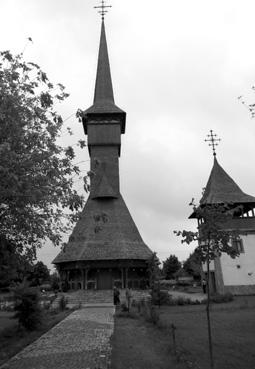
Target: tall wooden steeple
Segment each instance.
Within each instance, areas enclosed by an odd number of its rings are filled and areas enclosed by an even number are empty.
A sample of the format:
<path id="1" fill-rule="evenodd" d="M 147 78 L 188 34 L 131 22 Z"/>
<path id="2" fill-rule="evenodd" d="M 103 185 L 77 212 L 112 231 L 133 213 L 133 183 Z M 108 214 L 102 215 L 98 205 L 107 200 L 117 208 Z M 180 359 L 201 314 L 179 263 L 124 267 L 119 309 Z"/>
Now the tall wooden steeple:
<path id="1" fill-rule="evenodd" d="M 119 160 L 121 149 L 121 134 L 125 134 L 126 113 L 115 104 L 112 83 L 109 59 L 106 39 L 104 19 L 102 19 L 101 30 L 96 79 L 93 105 L 84 112 L 83 119 L 84 130 L 87 137 L 91 168 L 91 188 L 90 195 L 84 208 L 80 219 L 76 225 L 65 249 L 53 261 L 58 267 L 60 271 L 69 270 L 75 268 L 92 272 L 96 268 L 98 274 L 95 278 L 95 288 L 112 288 L 118 275 L 118 270 L 121 270 L 121 287 L 134 287 L 131 282 L 135 280 L 138 284 L 146 279 L 146 261 L 153 255 L 151 251 L 143 241 L 123 199 L 120 193 L 119 176 Z M 82 288 L 87 288 L 90 277 L 83 277 Z M 103 214 L 103 220 L 98 228 L 96 219 L 100 219 Z"/>
<path id="2" fill-rule="evenodd" d="M 91 195 L 93 198 L 98 197 L 118 197 L 119 191 L 119 172 L 118 157 L 120 156 L 121 142 L 121 134 L 125 133 L 125 129 L 126 113 L 115 105 L 107 46 L 104 21 L 102 21 L 96 80 L 94 95 L 94 102 L 92 106 L 84 112 L 83 124 L 85 132 L 88 136 L 88 147 L 91 159 L 91 170 L 92 174 L 91 181 Z"/>

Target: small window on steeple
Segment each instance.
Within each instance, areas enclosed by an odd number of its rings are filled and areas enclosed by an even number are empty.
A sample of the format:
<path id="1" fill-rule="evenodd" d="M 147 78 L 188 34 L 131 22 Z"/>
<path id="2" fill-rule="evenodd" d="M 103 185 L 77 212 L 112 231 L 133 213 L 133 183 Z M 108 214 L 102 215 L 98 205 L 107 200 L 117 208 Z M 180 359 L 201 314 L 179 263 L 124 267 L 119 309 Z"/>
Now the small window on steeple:
<path id="1" fill-rule="evenodd" d="M 243 243 L 242 239 L 238 239 L 234 238 L 236 239 L 232 239 L 232 247 L 237 250 L 240 254 L 245 252 L 244 249 Z"/>

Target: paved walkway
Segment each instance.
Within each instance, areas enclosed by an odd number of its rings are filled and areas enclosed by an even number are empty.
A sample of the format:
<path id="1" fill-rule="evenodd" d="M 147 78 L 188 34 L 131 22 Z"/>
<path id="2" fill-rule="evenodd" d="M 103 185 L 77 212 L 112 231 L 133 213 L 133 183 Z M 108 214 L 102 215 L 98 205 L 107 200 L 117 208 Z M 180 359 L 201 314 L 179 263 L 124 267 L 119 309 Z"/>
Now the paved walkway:
<path id="1" fill-rule="evenodd" d="M 114 324 L 113 316 L 114 312 L 114 306 L 109 307 L 90 307 L 75 311 L 32 344 L 28 346 L 5 364 L 0 367 L 0 369 L 74 369 L 105 369 L 109 367 L 111 349 L 110 342 L 110 338 L 113 332 Z"/>

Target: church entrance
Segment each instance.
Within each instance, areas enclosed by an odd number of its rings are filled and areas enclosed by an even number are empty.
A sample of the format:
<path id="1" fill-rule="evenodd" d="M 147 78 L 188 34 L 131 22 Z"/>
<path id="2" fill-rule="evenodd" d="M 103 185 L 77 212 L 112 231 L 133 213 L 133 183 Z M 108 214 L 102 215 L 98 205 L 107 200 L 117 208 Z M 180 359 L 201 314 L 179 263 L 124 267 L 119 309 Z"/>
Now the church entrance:
<path id="1" fill-rule="evenodd" d="M 97 283 L 97 289 L 100 290 L 108 290 L 112 289 L 112 272 L 108 269 L 100 269 L 98 274 Z"/>

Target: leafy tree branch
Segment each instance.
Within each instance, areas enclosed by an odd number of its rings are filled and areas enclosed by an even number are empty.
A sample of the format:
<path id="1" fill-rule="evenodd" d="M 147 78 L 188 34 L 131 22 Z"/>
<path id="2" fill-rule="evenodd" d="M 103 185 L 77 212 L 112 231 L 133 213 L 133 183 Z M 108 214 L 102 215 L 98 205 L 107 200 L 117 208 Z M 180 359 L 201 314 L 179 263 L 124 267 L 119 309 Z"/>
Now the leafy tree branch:
<path id="1" fill-rule="evenodd" d="M 31 257 L 35 257 L 37 249 L 47 237 L 55 244 L 59 244 L 62 238 L 62 234 L 69 229 L 83 203 L 83 197 L 78 194 L 74 187 L 73 175 L 81 173 L 78 166 L 73 164 L 75 156 L 74 150 L 71 146 L 64 148 L 57 144 L 57 140 L 60 136 L 63 125 L 63 119 L 55 109 L 56 103 L 61 102 L 68 97 L 62 84 L 53 85 L 45 74 L 37 64 L 24 62 L 22 54 L 13 56 L 9 51 L 0 52 L 0 204 L 0 236 L 19 245 L 21 252 L 28 252 Z M 79 145 L 84 148 L 85 142 L 81 141 Z"/>

